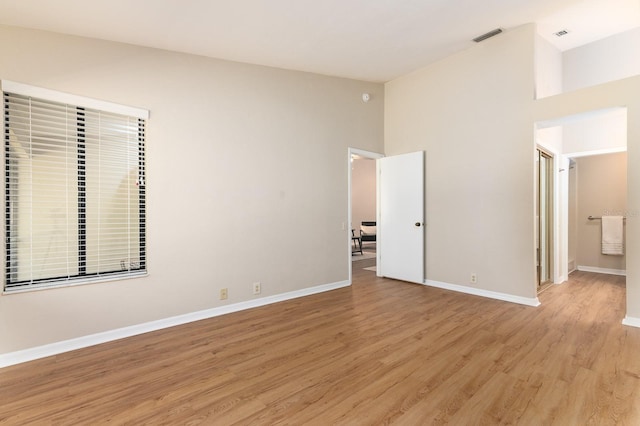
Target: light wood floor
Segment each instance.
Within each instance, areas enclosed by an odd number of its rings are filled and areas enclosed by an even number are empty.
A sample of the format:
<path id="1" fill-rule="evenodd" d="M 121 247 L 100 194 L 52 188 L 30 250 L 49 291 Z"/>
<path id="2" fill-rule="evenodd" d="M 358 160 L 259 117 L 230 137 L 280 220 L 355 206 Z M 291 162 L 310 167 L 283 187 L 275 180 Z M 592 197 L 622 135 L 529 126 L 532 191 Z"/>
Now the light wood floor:
<path id="1" fill-rule="evenodd" d="M 77 351 L 0 370 L 0 424 L 206 424 L 244 424 L 257 425 L 288 424 L 392 424 L 408 425 L 441 424 L 467 425 L 472 424 L 573 425 L 640 424 L 640 329 L 623 326 L 625 278 L 577 272 L 568 283 L 550 288 L 540 295 L 542 306 L 535 308 L 377 278 L 373 272 L 360 270 L 370 261 L 354 262 L 354 283 L 351 287 L 177 327 Z"/>

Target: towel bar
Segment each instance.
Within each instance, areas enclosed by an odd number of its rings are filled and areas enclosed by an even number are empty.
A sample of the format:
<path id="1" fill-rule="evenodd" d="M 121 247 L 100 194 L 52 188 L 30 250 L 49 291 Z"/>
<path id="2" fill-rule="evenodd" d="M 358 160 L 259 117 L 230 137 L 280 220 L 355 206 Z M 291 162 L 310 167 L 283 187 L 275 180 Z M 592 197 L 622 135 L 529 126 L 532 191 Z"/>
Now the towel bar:
<path id="1" fill-rule="evenodd" d="M 589 217 L 588 215 L 588 220 L 600 220 L 603 218 L 601 217 L 595 217 L 590 215 Z M 626 220 L 626 217 L 623 217 L 623 220 Z"/>

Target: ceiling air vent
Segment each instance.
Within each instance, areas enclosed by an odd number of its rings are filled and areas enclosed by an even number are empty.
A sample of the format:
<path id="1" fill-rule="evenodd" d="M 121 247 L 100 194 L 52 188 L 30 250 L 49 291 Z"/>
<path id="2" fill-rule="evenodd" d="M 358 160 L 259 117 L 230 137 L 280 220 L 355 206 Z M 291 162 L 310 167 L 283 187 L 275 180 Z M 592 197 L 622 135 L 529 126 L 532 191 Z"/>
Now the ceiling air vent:
<path id="1" fill-rule="evenodd" d="M 554 33 L 554 35 L 558 36 L 556 37 L 561 37 L 568 34 L 569 32 L 566 30 L 562 30 L 557 32 Z"/>
<path id="2" fill-rule="evenodd" d="M 503 30 L 499 28 L 498 28 L 491 31 L 477 37 L 472 40 L 477 43 L 478 43 L 492 37 L 497 35 L 503 32 Z"/>

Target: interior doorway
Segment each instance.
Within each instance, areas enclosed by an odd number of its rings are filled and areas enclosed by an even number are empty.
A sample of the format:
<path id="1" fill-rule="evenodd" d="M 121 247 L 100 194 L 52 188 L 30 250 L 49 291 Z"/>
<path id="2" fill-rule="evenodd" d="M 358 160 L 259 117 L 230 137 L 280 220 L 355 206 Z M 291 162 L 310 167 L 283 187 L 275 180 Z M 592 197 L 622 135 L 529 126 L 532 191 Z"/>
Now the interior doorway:
<path id="1" fill-rule="evenodd" d="M 349 175 L 348 192 L 348 222 L 345 227 L 347 233 L 349 248 L 348 252 L 349 260 L 349 281 L 351 281 L 354 268 L 363 269 L 376 273 L 378 254 L 377 229 L 377 219 L 379 210 L 378 189 L 378 183 L 375 160 L 385 157 L 383 154 L 361 150 L 349 147 L 348 154 Z"/>
<path id="2" fill-rule="evenodd" d="M 579 163 L 626 151 L 627 141 L 627 111 L 624 106 L 590 111 L 579 114 L 536 123 L 534 151 L 536 158 L 534 183 L 539 186 L 539 169 L 542 163 L 538 161 L 538 148 L 552 156 L 552 214 L 549 223 L 552 228 L 551 260 L 550 264 L 551 282 L 559 284 L 567 280 L 570 272 L 577 270 L 624 275 L 624 265 L 619 266 L 608 263 L 614 261 L 614 257 L 603 257 L 600 252 L 601 220 L 589 220 L 589 216 L 598 217 L 609 215 L 626 215 L 626 164 L 620 160 L 604 169 L 599 165 L 583 164 L 582 169 Z M 544 237 L 540 220 L 537 187 L 535 193 L 535 213 L 536 266 L 540 268 L 538 283 L 543 282 L 544 270 L 538 260 L 538 251 L 542 248 L 540 256 L 544 255 Z M 578 180 L 578 168 L 583 172 Z"/>

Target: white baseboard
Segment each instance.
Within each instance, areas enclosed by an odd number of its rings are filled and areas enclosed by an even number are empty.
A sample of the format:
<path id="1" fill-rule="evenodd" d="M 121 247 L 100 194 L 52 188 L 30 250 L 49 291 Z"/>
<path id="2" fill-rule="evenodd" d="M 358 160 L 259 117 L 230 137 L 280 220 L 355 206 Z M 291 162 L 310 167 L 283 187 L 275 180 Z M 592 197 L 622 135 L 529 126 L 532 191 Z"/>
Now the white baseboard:
<path id="1" fill-rule="evenodd" d="M 428 286 L 474 295 L 520 304 L 530 306 L 536 307 L 540 305 L 540 303 L 537 297 L 533 298 L 527 298 L 504 293 L 495 292 L 476 288 L 430 280 L 425 280 L 424 284 Z"/>
<path id="2" fill-rule="evenodd" d="M 606 274 L 624 276 L 626 276 L 626 270 L 613 269 L 605 268 L 593 267 L 578 265 L 577 270 L 579 271 L 599 273 Z"/>
<path id="3" fill-rule="evenodd" d="M 349 281 L 342 281 L 308 288 L 224 306 L 209 309 L 117 329 L 63 341 L 0 355 L 0 368 L 30 361 L 74 350 L 133 336 L 179 325 L 253 308 L 346 287 L 350 285 Z"/>
<path id="4" fill-rule="evenodd" d="M 567 281 L 568 281 L 568 275 L 564 275 L 556 279 L 558 280 L 553 282 L 555 285 L 559 285 Z"/>
<path id="5" fill-rule="evenodd" d="M 640 318 L 625 316 L 625 317 L 622 322 L 623 325 L 631 326 L 640 328 Z"/>

